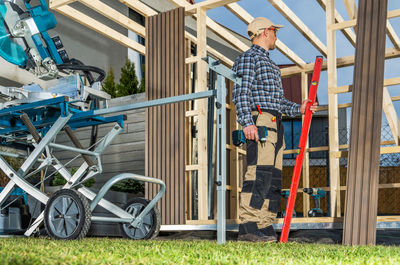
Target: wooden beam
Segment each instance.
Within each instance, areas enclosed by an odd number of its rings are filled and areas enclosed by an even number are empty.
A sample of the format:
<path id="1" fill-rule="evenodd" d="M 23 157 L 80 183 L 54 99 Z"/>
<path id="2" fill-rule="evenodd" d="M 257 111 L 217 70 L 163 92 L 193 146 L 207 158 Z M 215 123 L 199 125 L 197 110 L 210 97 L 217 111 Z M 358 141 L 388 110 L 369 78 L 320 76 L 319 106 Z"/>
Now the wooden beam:
<path id="1" fill-rule="evenodd" d="M 119 0 L 119 1 L 127 6 L 133 10 L 134 10 L 139 13 L 145 17 L 150 16 L 157 15 L 158 13 L 151 8 L 145 4 L 138 0 Z"/>
<path id="2" fill-rule="evenodd" d="M 335 93 L 337 94 L 351 92 L 353 87 L 353 85 L 348 85 L 344 86 L 335 88 L 331 88 L 330 91 L 331 93 Z M 391 86 L 400 84 L 400 77 L 396 78 L 386 79 L 384 81 L 384 86 Z"/>
<path id="3" fill-rule="evenodd" d="M 380 150 L 380 154 L 387 154 L 400 153 L 400 146 L 390 146 L 388 147 L 381 147 Z M 338 151 L 334 153 L 334 156 L 337 158 L 343 158 L 348 157 L 348 151 Z"/>
<path id="4" fill-rule="evenodd" d="M 186 6 L 185 9 L 185 13 L 186 15 L 190 15 L 196 13 L 197 8 L 201 7 L 207 10 L 215 8 L 229 4 L 235 2 L 240 1 L 238 0 L 206 0 L 193 5 Z"/>
<path id="5" fill-rule="evenodd" d="M 19 67 L 19 66 L 13 64 L 0 57 L 0 77 L 16 82 L 23 85 L 34 83 L 38 84 L 39 85 L 44 89 L 46 89 L 48 84 L 46 81 L 40 79 L 36 76 L 28 71 Z"/>
<path id="6" fill-rule="evenodd" d="M 393 27 L 389 21 L 388 19 L 387 24 L 386 31 L 389 38 L 393 44 L 396 49 L 399 50 L 400 50 L 400 40 Z"/>
<path id="7" fill-rule="evenodd" d="M 229 43 L 238 49 L 243 52 L 249 49 L 250 47 L 246 44 L 244 43 L 235 36 L 225 28 L 210 18 L 206 16 L 206 24 L 211 30 L 222 38 Z M 172 0 L 175 1 L 177 0 Z"/>
<path id="8" fill-rule="evenodd" d="M 255 18 L 251 15 L 237 3 L 230 3 L 232 4 L 228 4 L 224 7 L 226 8 L 245 23 L 248 24 Z"/>
<path id="9" fill-rule="evenodd" d="M 243 52 L 249 49 L 250 47 L 237 38 L 230 32 L 225 28 L 220 25 L 208 17 L 206 15 L 206 21 L 205 23 L 209 29 L 210 29 L 214 32 L 219 36 L 235 47 L 240 51 Z M 185 0 L 168 0 L 172 3 L 178 6 L 183 7 L 190 7 L 191 5 Z M 192 16 L 196 18 L 196 15 Z"/>
<path id="10" fill-rule="evenodd" d="M 55 9 L 61 6 L 67 5 L 76 1 L 77 0 L 50 0 L 49 2 L 49 6 L 51 9 Z"/>
<path id="11" fill-rule="evenodd" d="M 357 22 L 356 19 L 352 19 L 352 20 L 345 21 L 340 23 L 332 24 L 329 27 L 329 29 L 334 30 L 340 30 L 349 27 L 353 27 L 355 26 Z M 388 11 L 387 16 L 388 19 L 398 17 L 400 17 L 400 9 L 395 9 L 397 10 Z"/>
<path id="12" fill-rule="evenodd" d="M 331 217 L 338 217 L 341 215 L 340 202 L 340 175 L 339 158 L 334 157 L 333 153 L 339 151 L 338 126 L 338 101 L 337 94 L 328 94 L 329 112 L 329 163 L 330 167 L 329 171 L 330 175 L 330 213 Z M 327 62 L 328 72 L 328 89 L 331 87 L 337 87 L 337 71 L 336 48 L 336 35 L 334 30 L 329 29 L 329 26 L 335 22 L 335 11 L 334 0 L 327 0 L 326 11 L 327 40 L 328 52 Z"/>
<path id="13" fill-rule="evenodd" d="M 196 63 L 203 58 L 199 57 L 201 56 L 192 56 L 187 58 L 186 57 L 185 62 L 187 64 L 191 64 Z"/>
<path id="14" fill-rule="evenodd" d="M 345 28 L 347 29 L 342 29 L 341 31 L 344 35 L 355 48 L 356 39 L 356 36 L 354 32 L 349 28 Z M 345 21 L 343 18 L 335 8 L 335 19 L 336 23 L 340 23 Z M 326 11 L 326 0 L 317 0 L 317 1 L 324 10 Z"/>
<path id="15" fill-rule="evenodd" d="M 224 63 L 230 67 L 232 67 L 234 62 L 219 52 L 207 45 L 207 51 L 213 55 L 217 58 L 219 59 Z M 187 32 L 185 32 L 185 37 L 190 40 L 194 43 L 197 44 L 197 37 L 196 37 L 191 34 Z"/>
<path id="16" fill-rule="evenodd" d="M 98 0 L 80 0 L 80 2 L 104 16 L 122 26 L 143 37 L 145 37 L 145 27 L 139 24 L 132 20 L 128 17 L 100 1 Z"/>
<path id="17" fill-rule="evenodd" d="M 348 12 L 349 19 L 356 19 L 356 15 L 357 11 L 356 5 L 354 1 L 355 0 L 343 0 L 346 8 L 347 14 Z"/>
<path id="18" fill-rule="evenodd" d="M 400 40 L 396 33 L 388 19 L 387 23 L 386 30 L 386 31 L 389 38 L 393 44 L 396 49 L 400 50 Z M 356 19 L 356 16 L 357 8 L 355 4 L 354 0 L 344 0 L 345 5 L 350 19 Z"/>
<path id="19" fill-rule="evenodd" d="M 281 73 L 282 77 L 288 77 L 294 75 L 300 74 L 301 72 L 306 71 L 307 73 L 311 73 L 313 71 L 314 67 L 314 63 L 309 63 L 305 65 L 304 64 L 304 69 L 297 66 L 293 66 L 281 69 Z M 337 68 L 345 67 L 349 66 L 354 65 L 354 55 L 350 55 L 352 56 L 348 56 L 337 58 L 336 60 Z M 400 51 L 394 48 L 387 48 L 385 54 L 385 58 L 387 59 L 391 59 L 400 57 Z M 326 70 L 327 68 L 327 61 L 325 60 L 322 65 L 322 70 Z"/>
<path id="20" fill-rule="evenodd" d="M 283 42 L 278 39 L 276 42 L 276 48 L 284 55 L 293 62 L 300 68 L 304 67 L 306 63 L 295 53 L 286 46 Z M 252 16 L 245 10 L 236 3 L 232 3 L 225 6 L 225 7 L 245 23 L 248 24 L 255 18 Z"/>
<path id="21" fill-rule="evenodd" d="M 397 116 L 396 111 L 394 107 L 389 93 L 386 87 L 384 87 L 383 90 L 383 109 L 387 120 L 391 130 L 396 145 L 399 145 L 400 141 L 400 127 L 399 120 Z"/>
<path id="22" fill-rule="evenodd" d="M 386 31 L 389 38 L 393 44 L 396 49 L 400 50 L 400 40 L 391 24 L 388 19 L 386 29 Z M 355 4 L 354 0 L 345 0 L 346 9 L 347 9 L 349 16 L 350 19 L 356 19 L 356 17 L 355 13 L 357 12 L 357 8 Z"/>
<path id="23" fill-rule="evenodd" d="M 268 0 L 293 26 L 319 51 L 320 51 L 323 56 L 327 58 L 327 48 L 317 36 L 312 32 L 294 12 L 281 0 Z"/>
<path id="24" fill-rule="evenodd" d="M 305 154 L 303 163 L 302 168 L 302 180 L 303 188 L 310 187 L 310 170 L 309 166 L 310 166 L 309 152 L 306 152 Z M 309 75 L 302 71 L 301 76 L 301 90 L 302 100 L 308 99 L 308 76 Z M 303 213 L 305 217 L 307 212 L 309 212 L 310 208 L 310 196 L 303 196 Z M 302 124 L 304 124 L 304 120 L 305 116 L 303 114 L 302 116 Z M 309 146 L 308 140 L 306 144 L 306 150 Z"/>
<path id="25" fill-rule="evenodd" d="M 145 53 L 145 46 L 144 46 L 122 34 L 109 27 L 90 17 L 84 14 L 72 7 L 68 6 L 62 6 L 54 9 L 65 16 L 70 18 L 87 27 L 115 41 L 126 47 L 130 48 L 144 55 Z"/>
<path id="26" fill-rule="evenodd" d="M 155 11 L 146 5 L 141 2 L 137 0 L 118 0 L 122 3 L 126 5 L 133 10 L 134 10 L 139 13 L 146 17 L 148 16 L 152 16 L 157 14 L 159 13 Z M 207 51 L 208 51 L 213 55 L 215 56 L 227 65 L 231 67 L 233 66 L 233 61 L 228 58 L 219 52 L 209 46 L 207 46 Z M 185 37 L 190 40 L 194 43 L 197 43 L 197 38 L 191 34 L 186 31 L 185 32 Z"/>
<path id="27" fill-rule="evenodd" d="M 208 220 L 208 161 L 207 156 L 208 152 L 207 139 L 207 130 L 203 130 L 207 127 L 207 116 L 205 112 L 201 115 L 198 115 L 198 121 L 197 128 L 199 128 L 197 136 L 198 138 L 198 163 L 199 167 L 198 174 L 198 216 L 199 220 Z M 197 8 L 197 56 L 204 57 L 207 55 L 206 45 L 206 22 L 207 18 L 206 14 L 206 10 L 202 8 Z M 196 92 L 207 91 L 207 63 L 201 59 L 197 64 L 197 81 Z M 206 98 L 195 102 L 196 106 L 196 109 L 207 110 L 208 106 L 208 102 Z"/>
<path id="28" fill-rule="evenodd" d="M 306 149 L 306 152 L 312 153 L 313 152 L 328 151 L 330 147 L 326 146 L 320 146 L 318 147 L 311 147 Z M 289 150 L 285 150 L 284 153 L 285 154 L 297 154 L 299 149 L 293 149 Z M 381 145 L 390 145 L 395 144 L 395 142 L 394 140 L 391 140 L 387 141 L 383 141 L 382 140 Z M 349 145 L 347 144 L 343 144 L 345 145 L 339 145 L 339 149 L 341 150 L 344 149 L 348 149 Z"/>

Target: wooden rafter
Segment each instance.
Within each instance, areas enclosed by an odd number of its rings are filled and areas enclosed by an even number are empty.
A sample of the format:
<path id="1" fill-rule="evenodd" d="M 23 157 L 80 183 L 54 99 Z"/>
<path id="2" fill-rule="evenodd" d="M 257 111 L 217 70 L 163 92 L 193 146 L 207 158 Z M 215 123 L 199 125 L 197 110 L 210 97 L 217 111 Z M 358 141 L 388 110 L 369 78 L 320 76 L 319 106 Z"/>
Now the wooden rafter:
<path id="1" fill-rule="evenodd" d="M 158 14 L 159 13 L 155 11 L 151 8 L 145 4 L 138 0 L 119 0 L 119 1 L 127 6 L 133 10 L 134 10 L 144 16 L 144 17 L 151 16 Z"/>
<path id="2" fill-rule="evenodd" d="M 400 40 L 394 29 L 389 21 L 389 19 L 387 22 L 386 31 L 389 38 L 393 44 L 396 49 L 400 50 Z M 344 0 L 345 6 L 350 19 L 356 19 L 357 8 L 355 4 L 354 0 Z"/>
<path id="3" fill-rule="evenodd" d="M 349 19 L 356 19 L 357 8 L 355 3 L 354 0 L 343 0 L 344 3 L 346 8 L 347 14 L 348 12 Z"/>
<path id="4" fill-rule="evenodd" d="M 67 5 L 63 6 L 60 6 L 54 9 L 62 14 L 95 31 L 115 41 L 144 55 L 145 53 L 145 47 L 137 42 L 124 35 L 113 29 L 88 16 L 72 7 Z"/>
<path id="5" fill-rule="evenodd" d="M 389 21 L 387 21 L 387 26 L 386 28 L 387 34 L 389 38 L 393 44 L 396 49 L 400 50 L 400 40 L 393 27 Z"/>
<path id="6" fill-rule="evenodd" d="M 268 0 L 293 26 L 319 51 L 320 51 L 323 56 L 327 58 L 327 48 L 325 44 L 323 44 L 321 40 L 312 32 L 294 12 L 281 0 Z"/>
<path id="7" fill-rule="evenodd" d="M 355 26 L 357 22 L 356 19 L 352 19 L 352 20 L 345 21 L 340 23 L 333 24 L 329 26 L 329 29 L 335 30 L 339 30 L 350 27 L 354 27 Z M 400 17 L 400 9 L 395 9 L 397 10 L 388 11 L 387 13 L 387 17 L 388 19 L 398 17 Z"/>
<path id="8" fill-rule="evenodd" d="M 145 37 L 145 27 L 137 23 L 128 17 L 112 8 L 106 4 L 98 0 L 80 0 L 83 4 L 94 10 L 100 14 L 104 16 L 122 26 L 134 32 L 143 37 Z"/>
<path id="9" fill-rule="evenodd" d="M 356 36 L 354 32 L 349 28 L 344 28 L 346 29 L 342 29 L 341 31 L 344 35 L 355 48 L 356 39 Z M 339 13 L 335 8 L 335 19 L 336 23 L 340 23 L 345 21 L 343 17 L 339 14 Z M 324 10 L 325 12 L 326 10 L 326 0 L 317 0 L 317 1 Z"/>
<path id="10" fill-rule="evenodd" d="M 227 4 L 239 1 L 240 0 L 206 0 L 193 5 L 187 5 L 189 6 L 185 7 L 185 12 L 187 15 L 196 13 L 197 8 L 211 9 L 226 5 Z"/>
<path id="11" fill-rule="evenodd" d="M 302 68 L 306 63 L 295 53 L 289 48 L 281 41 L 278 39 L 276 43 L 276 45 L 277 49 L 281 52 L 289 59 L 293 62 L 299 67 Z M 245 10 L 236 3 L 232 3 L 225 6 L 230 11 L 245 23 L 248 24 L 255 18 L 252 16 Z"/>
<path id="12" fill-rule="evenodd" d="M 249 49 L 249 46 L 237 38 L 231 33 L 226 29 L 208 17 L 206 17 L 206 25 L 219 36 L 235 47 L 240 51 L 245 51 Z M 168 0 L 172 3 L 178 6 L 187 8 L 186 7 L 191 6 L 187 1 L 183 0 Z M 196 18 L 196 15 L 192 16 Z"/>
<path id="13" fill-rule="evenodd" d="M 338 88 L 333 88 L 329 89 L 330 94 L 331 93 L 335 93 L 338 94 L 343 93 L 352 92 L 353 85 L 345 85 L 347 86 L 336 87 Z M 400 77 L 397 78 L 385 79 L 383 84 L 385 87 L 390 86 L 399 85 L 400 83 Z"/>
<path id="14" fill-rule="evenodd" d="M 77 0 L 50 0 L 49 3 L 50 8 L 52 9 L 56 9 L 58 7 L 62 6 L 67 5 L 76 1 Z"/>
<path id="15" fill-rule="evenodd" d="M 159 13 L 155 11 L 146 5 L 141 2 L 137 0 L 118 0 L 122 3 L 126 5 L 133 10 L 134 10 L 139 13 L 146 17 L 148 16 L 152 16 L 157 14 Z M 233 66 L 233 61 L 228 58 L 219 52 L 207 45 L 207 51 L 218 58 L 222 61 L 229 66 Z M 185 37 L 192 41 L 193 43 L 197 43 L 197 37 L 193 36 L 193 35 L 186 31 L 185 33 Z"/>
<path id="16" fill-rule="evenodd" d="M 398 117 L 389 93 L 386 87 L 384 87 L 383 90 L 383 109 L 390 128 L 396 145 L 400 145 L 400 126 Z"/>
<path id="17" fill-rule="evenodd" d="M 287 77 L 301 73 L 303 71 L 310 73 L 313 71 L 314 67 L 314 63 L 309 63 L 304 66 L 304 69 L 301 68 L 297 66 L 293 66 L 281 69 L 281 72 L 283 77 Z M 336 59 L 337 63 L 337 68 L 345 67 L 349 66 L 354 65 L 354 55 L 350 55 L 352 56 L 347 56 L 338 58 Z M 400 51 L 394 48 L 388 48 L 385 52 L 385 58 L 388 59 L 396 58 L 400 57 Z M 327 61 L 325 60 L 322 65 L 322 70 L 326 70 L 327 68 Z"/>

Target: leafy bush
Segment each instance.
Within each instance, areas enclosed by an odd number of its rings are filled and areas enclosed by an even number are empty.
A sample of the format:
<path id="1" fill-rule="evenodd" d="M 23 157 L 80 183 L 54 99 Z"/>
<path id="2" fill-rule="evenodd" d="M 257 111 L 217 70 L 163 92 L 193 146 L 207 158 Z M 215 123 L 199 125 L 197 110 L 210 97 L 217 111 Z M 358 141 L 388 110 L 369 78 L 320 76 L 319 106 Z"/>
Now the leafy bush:
<path id="1" fill-rule="evenodd" d="M 53 180 L 51 184 L 53 185 L 51 186 L 62 186 L 66 184 L 67 183 L 66 179 L 62 177 L 62 176 L 58 171 L 54 176 Z M 94 185 L 96 179 L 92 178 L 83 183 L 84 186 L 86 187 L 90 187 Z M 70 173 L 72 175 L 78 170 L 75 168 L 71 168 Z"/>
<path id="2" fill-rule="evenodd" d="M 129 179 L 117 183 L 112 186 L 111 189 L 112 191 L 116 191 L 130 193 L 138 194 L 140 193 L 144 193 L 144 184 L 141 182 L 135 180 Z"/>
<path id="3" fill-rule="evenodd" d="M 112 98 L 116 98 L 117 94 L 116 88 L 116 84 L 114 80 L 115 79 L 114 72 L 114 71 L 111 65 L 110 68 L 108 72 L 105 80 L 102 86 L 104 92 L 108 93 L 111 97 Z"/>

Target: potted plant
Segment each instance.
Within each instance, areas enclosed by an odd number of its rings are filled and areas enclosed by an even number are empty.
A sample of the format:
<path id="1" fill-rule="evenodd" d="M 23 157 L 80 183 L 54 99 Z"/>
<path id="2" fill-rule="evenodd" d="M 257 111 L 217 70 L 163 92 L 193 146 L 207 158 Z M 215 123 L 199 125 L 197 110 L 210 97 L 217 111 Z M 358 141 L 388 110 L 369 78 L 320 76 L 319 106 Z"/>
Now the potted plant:
<path id="1" fill-rule="evenodd" d="M 65 178 L 58 172 L 54 175 L 53 179 L 50 183 L 51 185 L 45 187 L 45 191 L 48 193 L 53 193 L 58 190 L 62 189 L 62 188 L 67 182 Z M 83 183 L 84 186 L 86 187 L 90 187 L 94 185 L 96 179 L 92 178 Z M 70 173 L 72 175 L 78 170 L 75 168 L 71 168 Z"/>

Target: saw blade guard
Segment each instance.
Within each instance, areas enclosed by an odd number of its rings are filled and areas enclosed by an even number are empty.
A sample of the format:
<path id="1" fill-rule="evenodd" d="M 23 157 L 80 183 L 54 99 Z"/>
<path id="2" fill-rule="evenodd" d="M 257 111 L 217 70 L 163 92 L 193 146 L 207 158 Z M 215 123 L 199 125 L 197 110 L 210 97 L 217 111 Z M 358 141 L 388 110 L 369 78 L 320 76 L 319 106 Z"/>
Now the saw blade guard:
<path id="1" fill-rule="evenodd" d="M 9 31 L 8 26 L 5 22 L 5 17 L 7 12 L 7 8 L 4 0 L 0 0 L 0 56 L 10 63 L 23 67 L 25 66 L 28 59 L 26 55 L 23 47 L 19 44 L 17 42 L 11 35 Z"/>

